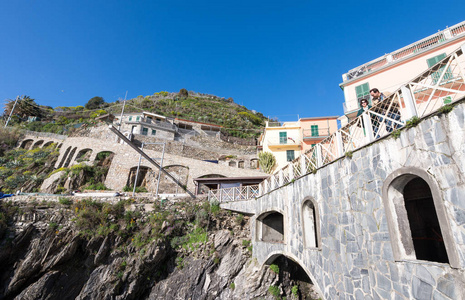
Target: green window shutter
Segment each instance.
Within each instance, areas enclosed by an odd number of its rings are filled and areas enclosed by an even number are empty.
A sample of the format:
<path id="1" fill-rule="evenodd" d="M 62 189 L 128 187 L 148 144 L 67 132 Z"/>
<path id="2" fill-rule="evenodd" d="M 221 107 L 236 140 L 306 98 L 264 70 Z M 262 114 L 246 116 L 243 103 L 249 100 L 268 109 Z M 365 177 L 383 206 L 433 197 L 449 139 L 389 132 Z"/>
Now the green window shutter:
<path id="1" fill-rule="evenodd" d="M 318 127 L 318 125 L 311 125 L 311 132 L 312 136 L 316 137 L 319 136 Z"/>
<path id="2" fill-rule="evenodd" d="M 154 129 L 152 129 L 152 133 L 150 134 L 155 135 L 156 135 L 156 130 Z"/>
<path id="3" fill-rule="evenodd" d="M 287 161 L 293 161 L 295 158 L 294 150 L 288 150 L 286 151 Z"/>
<path id="4" fill-rule="evenodd" d="M 279 132 L 279 139 L 280 137 L 279 143 L 282 144 L 287 144 L 287 132 Z"/>
<path id="5" fill-rule="evenodd" d="M 143 126 L 142 131 L 142 135 L 147 135 L 148 133 L 148 128 L 144 128 Z"/>
<path id="6" fill-rule="evenodd" d="M 426 60 L 428 61 L 427 62 L 429 68 L 430 68 L 446 57 L 446 53 L 444 53 Z M 444 66 L 440 68 L 436 72 L 432 73 L 431 76 L 433 80 L 433 84 L 436 84 L 444 70 Z M 453 75 L 449 67 L 443 77 L 443 81 L 449 80 L 453 78 Z"/>
<path id="7" fill-rule="evenodd" d="M 139 121 L 140 120 L 140 116 L 137 116 L 136 119 L 136 121 Z"/>
<path id="8" fill-rule="evenodd" d="M 369 96 L 368 98 L 370 88 L 369 87 L 369 83 L 366 83 L 355 87 L 356 90 L 357 100 L 359 103 L 362 98 L 366 99 L 369 99 Z"/>
<path id="9" fill-rule="evenodd" d="M 132 121 L 132 116 L 130 116 L 129 119 L 129 121 Z"/>

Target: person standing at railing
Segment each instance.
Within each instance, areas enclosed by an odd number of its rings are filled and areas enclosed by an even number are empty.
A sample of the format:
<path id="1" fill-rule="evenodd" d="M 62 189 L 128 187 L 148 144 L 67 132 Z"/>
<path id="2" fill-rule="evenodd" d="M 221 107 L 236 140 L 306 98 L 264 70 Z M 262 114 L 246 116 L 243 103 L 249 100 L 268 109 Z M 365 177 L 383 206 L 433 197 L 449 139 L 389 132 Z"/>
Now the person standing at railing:
<path id="1" fill-rule="evenodd" d="M 372 102 L 374 106 L 378 104 L 378 103 L 382 101 L 386 98 L 384 94 L 380 92 L 377 88 L 373 88 L 370 90 L 370 94 L 372 98 Z"/>

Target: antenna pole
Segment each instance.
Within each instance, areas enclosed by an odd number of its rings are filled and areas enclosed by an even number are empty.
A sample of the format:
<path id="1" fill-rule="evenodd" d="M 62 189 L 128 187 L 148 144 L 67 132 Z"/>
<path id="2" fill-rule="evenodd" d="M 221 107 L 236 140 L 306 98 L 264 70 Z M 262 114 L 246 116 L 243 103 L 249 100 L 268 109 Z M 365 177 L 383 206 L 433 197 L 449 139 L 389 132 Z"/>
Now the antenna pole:
<path id="1" fill-rule="evenodd" d="M 4 127 L 5 128 L 6 128 L 11 118 L 12 114 L 19 99 L 19 96 L 17 96 L 14 104 L 12 110 L 11 108 L 10 114 Z"/>

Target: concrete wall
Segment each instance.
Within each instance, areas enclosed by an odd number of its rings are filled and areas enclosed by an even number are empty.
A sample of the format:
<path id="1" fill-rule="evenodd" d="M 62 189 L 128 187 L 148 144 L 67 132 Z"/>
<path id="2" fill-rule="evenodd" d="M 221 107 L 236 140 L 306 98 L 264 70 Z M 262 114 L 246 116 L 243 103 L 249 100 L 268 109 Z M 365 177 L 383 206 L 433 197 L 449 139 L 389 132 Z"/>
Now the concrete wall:
<path id="1" fill-rule="evenodd" d="M 251 214 L 253 256 L 261 263 L 271 263 L 278 255 L 285 255 L 300 264 L 306 271 L 324 299 L 465 299 L 465 104 L 461 103 L 449 115 L 434 116 L 424 120 L 417 127 L 402 130 L 400 138 L 387 137 L 353 153 L 353 157 L 341 159 L 270 193 L 253 200 L 220 204 L 224 208 Z M 408 253 L 409 232 L 400 230 L 405 227 L 405 217 L 397 204 L 403 181 L 415 177 L 423 178 L 430 187 L 450 263 L 441 263 L 416 259 L 415 253 Z M 271 212 L 277 212 L 283 214 L 284 239 L 282 243 L 263 242 L 260 219 Z M 316 211 L 316 229 L 310 226 L 308 208 L 303 204 L 310 200 Z M 317 234 L 314 240 L 305 237 L 311 236 Z"/>

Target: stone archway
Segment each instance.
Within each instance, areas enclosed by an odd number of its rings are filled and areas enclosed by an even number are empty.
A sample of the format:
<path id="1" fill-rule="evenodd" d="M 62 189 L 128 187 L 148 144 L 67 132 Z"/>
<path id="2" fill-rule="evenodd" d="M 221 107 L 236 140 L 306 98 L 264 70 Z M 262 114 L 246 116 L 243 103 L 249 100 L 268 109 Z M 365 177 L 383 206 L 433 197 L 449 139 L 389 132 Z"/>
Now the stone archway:
<path id="1" fill-rule="evenodd" d="M 160 177 L 159 192 L 160 193 L 173 194 L 184 193 L 181 187 L 177 184 L 169 177 L 162 173 Z M 170 165 L 162 168 L 176 178 L 182 184 L 187 187 L 189 174 L 189 169 L 187 166 L 179 165 Z M 158 177 L 158 169 L 156 172 Z"/>
<path id="2" fill-rule="evenodd" d="M 26 149 L 27 150 L 31 148 L 31 147 L 34 142 L 32 139 L 27 139 L 23 141 L 22 141 L 20 145 L 20 148 Z"/>
<path id="3" fill-rule="evenodd" d="M 300 299 L 321 299 L 320 293 L 304 267 L 295 260 L 290 257 L 283 254 L 274 254 L 267 259 L 264 265 L 274 265 L 273 270 L 278 270 L 278 277 L 276 283 L 273 285 L 278 287 L 283 293 L 279 296 L 283 298 Z"/>

